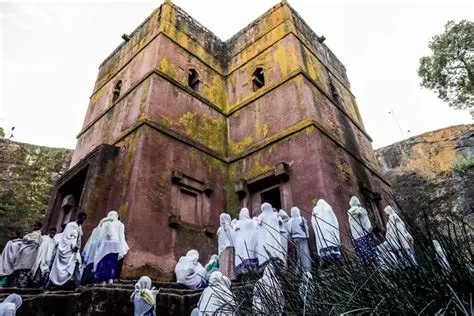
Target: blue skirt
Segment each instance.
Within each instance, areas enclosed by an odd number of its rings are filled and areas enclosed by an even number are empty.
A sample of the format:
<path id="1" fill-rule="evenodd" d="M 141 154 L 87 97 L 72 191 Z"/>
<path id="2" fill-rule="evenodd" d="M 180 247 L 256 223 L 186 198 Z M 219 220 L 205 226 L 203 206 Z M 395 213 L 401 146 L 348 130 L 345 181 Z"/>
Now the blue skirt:
<path id="1" fill-rule="evenodd" d="M 111 253 L 102 258 L 98 264 L 95 272 L 93 269 L 93 263 L 88 264 L 84 270 L 82 278 L 82 282 L 86 284 L 94 283 L 98 282 L 111 280 L 115 279 L 117 274 L 117 270 L 118 254 L 116 253 Z"/>
<path id="2" fill-rule="evenodd" d="M 94 271 L 94 281 L 97 282 L 106 281 L 115 279 L 116 273 L 117 271 L 118 253 L 111 253 L 102 258 L 98 264 L 97 267 L 96 271 Z"/>
<path id="3" fill-rule="evenodd" d="M 354 240 L 355 246 L 355 251 L 358 259 L 361 264 L 365 266 L 378 266 L 378 260 L 375 245 L 371 233 L 360 238 Z"/>

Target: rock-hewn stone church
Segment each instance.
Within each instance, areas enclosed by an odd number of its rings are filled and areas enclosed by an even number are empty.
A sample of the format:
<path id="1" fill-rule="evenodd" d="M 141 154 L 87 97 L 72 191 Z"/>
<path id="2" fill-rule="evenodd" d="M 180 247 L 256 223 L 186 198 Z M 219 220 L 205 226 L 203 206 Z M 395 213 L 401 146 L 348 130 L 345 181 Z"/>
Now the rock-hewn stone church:
<path id="1" fill-rule="evenodd" d="M 89 216 L 84 228 L 84 239 L 110 209 L 117 210 L 125 224 L 130 251 L 124 262 L 122 276 L 133 277 L 146 273 L 155 278 L 170 278 L 177 260 L 186 250 L 196 247 L 204 258 L 217 250 L 215 235 L 219 214 L 224 210 L 234 215 L 245 205 L 256 215 L 263 200 L 288 211 L 294 205 L 300 207 L 308 218 L 317 199 L 323 198 L 333 206 L 343 230 L 347 224 L 347 213 L 349 197 L 358 194 L 375 223 L 382 224 L 382 207 L 392 201 L 389 185 L 380 175 L 370 138 L 365 129 L 343 65 L 323 41 L 284 0 L 276 5 L 227 41 L 221 40 L 170 1 L 166 1 L 129 35 L 123 35 L 124 41 L 102 62 L 69 170 L 57 183 L 48 211 L 47 225 L 57 227 L 73 218 L 78 211 L 85 211 Z M 347 235 L 341 237 L 348 244 Z"/>

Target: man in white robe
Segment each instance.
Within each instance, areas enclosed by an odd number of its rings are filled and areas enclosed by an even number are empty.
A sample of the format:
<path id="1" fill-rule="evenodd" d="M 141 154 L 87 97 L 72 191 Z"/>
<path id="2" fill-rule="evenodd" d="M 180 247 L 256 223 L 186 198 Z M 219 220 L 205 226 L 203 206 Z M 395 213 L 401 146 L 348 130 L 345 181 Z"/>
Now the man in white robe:
<path id="1" fill-rule="evenodd" d="M 8 286 L 9 281 L 9 277 L 13 274 L 14 270 L 14 264 L 18 256 L 18 254 L 22 244 L 22 240 L 21 236 L 19 232 L 16 232 L 10 236 L 11 238 L 7 243 L 4 248 L 1 254 L 0 261 L 0 280 L 2 281 L 0 287 Z"/>
<path id="2" fill-rule="evenodd" d="M 302 272 L 311 270 L 311 261 L 309 248 L 308 243 L 309 234 L 309 230 L 306 219 L 302 216 L 299 207 L 291 207 L 291 217 L 288 224 L 288 231 L 296 247 L 297 251 L 298 266 Z"/>
<path id="3" fill-rule="evenodd" d="M 14 316 L 16 315 L 16 311 L 19 309 L 22 304 L 22 299 L 20 295 L 16 294 L 11 294 L 6 297 L 4 301 L 0 303 L 0 316 Z"/>
<path id="4" fill-rule="evenodd" d="M 80 248 L 82 235 L 83 235 L 81 226 L 85 221 L 88 216 L 84 213 L 79 213 L 76 221 L 68 223 L 65 228 L 62 237 L 59 242 L 54 260 L 49 277 L 50 281 L 50 285 L 58 287 L 64 286 L 69 281 L 74 282 L 74 286 L 76 286 L 80 280 L 81 257 L 79 252 Z"/>
<path id="5" fill-rule="evenodd" d="M 42 286 L 45 280 L 47 280 L 47 276 L 49 273 L 54 257 L 53 257 L 56 245 L 56 241 L 52 238 L 56 235 L 56 228 L 52 227 L 49 231 L 49 235 L 43 235 L 41 244 L 38 250 L 36 259 L 34 264 L 31 270 L 31 277 L 37 285 Z"/>
<path id="6" fill-rule="evenodd" d="M 33 226 L 33 232 L 28 234 L 23 237 L 21 246 L 17 257 L 14 264 L 15 274 L 15 280 L 16 286 L 23 288 L 28 286 L 28 284 L 30 281 L 30 271 L 34 264 L 36 259 L 38 248 L 42 242 L 41 233 L 42 223 L 36 222 Z"/>

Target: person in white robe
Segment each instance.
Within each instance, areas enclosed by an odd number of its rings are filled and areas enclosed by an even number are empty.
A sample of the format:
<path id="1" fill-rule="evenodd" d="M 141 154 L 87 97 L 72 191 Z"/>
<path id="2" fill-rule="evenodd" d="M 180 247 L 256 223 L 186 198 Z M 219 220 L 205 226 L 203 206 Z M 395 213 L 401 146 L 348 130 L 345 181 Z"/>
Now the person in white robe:
<path id="1" fill-rule="evenodd" d="M 382 243 L 376 247 L 376 251 L 378 259 L 378 263 L 381 268 L 385 270 L 389 270 L 394 268 L 398 266 L 398 262 L 397 258 L 393 252 L 391 252 L 387 243 Z"/>
<path id="2" fill-rule="evenodd" d="M 284 262 L 284 249 L 281 243 L 280 229 L 278 219 L 278 215 L 273 210 L 272 206 L 268 203 L 263 203 L 261 206 L 262 213 L 258 217 L 257 236 L 257 245 L 256 249 L 259 266 L 263 268 L 269 261 L 269 259 L 276 259 Z"/>
<path id="3" fill-rule="evenodd" d="M 132 294 L 130 299 L 134 306 L 134 316 L 156 316 L 156 297 L 159 291 L 152 287 L 152 280 L 147 276 L 142 276 L 135 285 L 135 289 Z"/>
<path id="4" fill-rule="evenodd" d="M 217 231 L 218 243 L 219 269 L 221 273 L 231 279 L 235 279 L 234 264 L 235 249 L 234 248 L 234 230 L 231 225 L 231 216 L 225 212 L 220 215 L 220 226 Z"/>
<path id="5" fill-rule="evenodd" d="M 308 271 L 311 269 L 311 260 L 309 248 L 308 244 L 309 232 L 307 222 L 305 218 L 301 216 L 301 210 L 297 207 L 291 207 L 291 217 L 288 224 L 288 232 L 292 239 L 296 247 L 297 251 L 297 256 L 298 266 L 301 272 Z"/>
<path id="6" fill-rule="evenodd" d="M 311 222 L 315 235 L 315 242 L 318 256 L 321 258 L 323 265 L 329 264 L 341 261 L 343 258 L 341 252 L 341 247 L 339 225 L 338 220 L 331 206 L 324 200 L 320 198 L 313 209 Z"/>
<path id="7" fill-rule="evenodd" d="M 199 300 L 197 308 L 197 315 L 207 316 L 216 315 L 234 315 L 234 311 L 236 307 L 234 298 L 230 288 L 231 286 L 231 281 L 219 271 L 214 271 L 209 278 L 209 285 L 204 290 Z"/>
<path id="8" fill-rule="evenodd" d="M 15 274 L 15 283 L 17 287 L 23 288 L 27 287 L 30 281 L 30 271 L 34 264 L 37 256 L 38 249 L 42 241 L 42 236 L 41 232 L 42 224 L 43 223 L 37 222 L 33 225 L 33 232 L 28 234 L 23 237 L 21 246 L 17 257 L 14 264 Z"/>
<path id="9" fill-rule="evenodd" d="M 177 283 L 182 284 L 191 289 L 200 289 L 205 287 L 207 283 L 206 278 L 206 270 L 199 262 L 199 254 L 197 250 L 192 249 L 187 252 L 185 256 L 180 257 L 176 265 L 175 270 L 176 279 Z"/>
<path id="10" fill-rule="evenodd" d="M 53 286 L 60 287 L 65 286 L 70 282 L 74 287 L 79 284 L 81 276 L 82 262 L 80 253 L 81 241 L 83 233 L 81 226 L 85 221 L 87 216 L 84 212 L 79 213 L 76 221 L 67 224 L 58 245 L 54 261 L 50 272 L 49 279 L 50 282 L 47 287 Z"/>
<path id="11" fill-rule="evenodd" d="M 388 217 L 388 220 L 386 226 L 386 233 L 385 237 L 386 241 L 383 243 L 387 243 L 386 248 L 395 254 L 397 258 L 398 264 L 403 267 L 408 267 L 417 265 L 411 245 L 412 237 L 408 232 L 403 221 L 402 220 L 391 206 L 387 206 L 384 211 Z"/>
<path id="12" fill-rule="evenodd" d="M 248 208 L 242 208 L 239 214 L 239 219 L 237 224 L 234 228 L 235 250 L 235 270 L 238 277 L 239 277 L 251 271 L 258 266 L 258 261 L 256 253 L 257 235 L 257 223 L 250 218 Z"/>
<path id="13" fill-rule="evenodd" d="M 287 213 L 282 209 L 278 210 L 279 230 L 281 237 L 281 242 L 284 259 L 285 266 L 287 265 L 288 251 L 288 243 L 290 236 L 288 232 L 288 227 L 289 217 Z"/>
<path id="14" fill-rule="evenodd" d="M 119 219 L 117 211 L 110 211 L 105 218 L 102 219 L 97 227 L 93 231 L 83 251 L 84 263 L 86 266 L 83 277 L 84 283 L 102 282 L 112 284 L 117 275 L 117 264 L 128 252 L 129 248 L 125 238 L 125 229 L 123 224 Z"/>
<path id="15" fill-rule="evenodd" d="M 20 234 L 21 233 L 17 232 L 13 235 L 11 235 L 12 239 L 7 242 L 1 254 L 0 261 L 0 278 L 1 282 L 0 287 L 4 287 L 7 286 L 14 271 L 14 264 L 18 256 L 22 243 L 22 239 Z"/>
<path id="16" fill-rule="evenodd" d="M 253 298 L 252 305 L 253 313 L 257 315 L 283 315 L 285 303 L 284 297 L 281 285 L 275 273 L 272 265 L 267 265 L 262 276 L 256 283 L 253 290 Z"/>
<path id="17" fill-rule="evenodd" d="M 16 294 L 10 294 L 10 295 L 6 297 L 4 301 L 0 303 L 0 316 L 12 316 L 16 315 L 16 311 L 19 309 L 22 304 L 22 299 L 20 295 Z"/>
<path id="18" fill-rule="evenodd" d="M 354 196 L 349 201 L 350 209 L 347 211 L 351 234 L 354 241 L 355 252 L 359 262 L 365 266 L 378 266 L 378 259 L 374 242 L 372 232 L 372 225 L 369 218 L 368 213 L 362 206 L 358 198 Z"/>
<path id="19" fill-rule="evenodd" d="M 42 286 L 47 279 L 54 257 L 53 257 L 56 245 L 56 243 L 53 237 L 55 236 L 56 232 L 56 228 L 52 227 L 49 231 L 49 235 L 43 235 L 41 245 L 39 246 L 35 262 L 31 270 L 31 277 L 34 283 L 38 286 Z"/>

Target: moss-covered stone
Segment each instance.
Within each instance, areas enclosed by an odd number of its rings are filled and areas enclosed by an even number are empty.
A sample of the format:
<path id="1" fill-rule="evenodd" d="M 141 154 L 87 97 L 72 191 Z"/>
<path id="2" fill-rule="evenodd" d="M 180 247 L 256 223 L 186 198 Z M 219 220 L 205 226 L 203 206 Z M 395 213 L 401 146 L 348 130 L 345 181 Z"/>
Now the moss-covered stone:
<path id="1" fill-rule="evenodd" d="M 65 149 L 51 148 L 16 142 L 0 138 L 0 248 L 4 245 L 7 240 L 8 233 L 13 230 L 18 230 L 23 234 L 29 231 L 34 221 L 41 220 L 45 214 L 51 194 L 53 184 L 68 168 L 73 150 Z"/>

